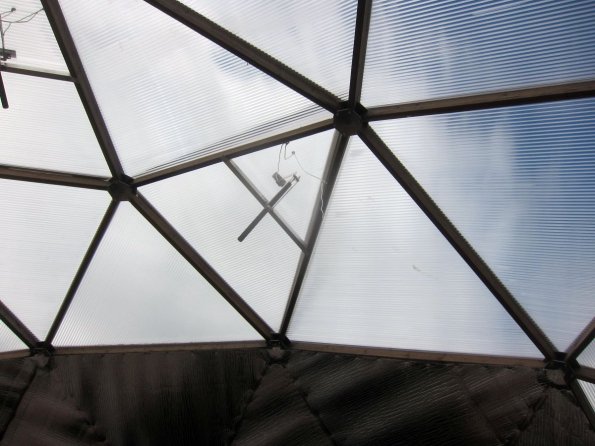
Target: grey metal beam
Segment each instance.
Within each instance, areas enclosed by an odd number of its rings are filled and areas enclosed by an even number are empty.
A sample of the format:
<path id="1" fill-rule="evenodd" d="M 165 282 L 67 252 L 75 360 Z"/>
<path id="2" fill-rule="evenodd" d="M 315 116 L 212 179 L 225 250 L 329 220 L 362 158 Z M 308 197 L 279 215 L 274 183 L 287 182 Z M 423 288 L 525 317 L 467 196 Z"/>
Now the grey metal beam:
<path id="1" fill-rule="evenodd" d="M 218 273 L 214 268 L 209 265 L 207 261 L 200 256 L 197 252 L 155 208 L 139 193 L 130 198 L 131 203 L 172 246 L 210 283 L 230 304 L 241 315 L 268 341 L 273 338 L 273 330 L 240 296 Z"/>
<path id="2" fill-rule="evenodd" d="M 225 158 L 233 158 L 268 148 L 302 138 L 326 131 L 333 128 L 333 119 L 327 119 L 316 123 L 256 141 L 247 143 L 231 149 L 220 152 L 210 154 L 191 161 L 139 176 L 133 180 L 132 184 L 138 188 L 151 183 L 169 178 L 220 162 Z"/>
<path id="3" fill-rule="evenodd" d="M 591 97 L 595 97 L 595 81 L 580 82 L 528 88 L 516 90 L 456 97 L 399 104 L 369 108 L 365 117 L 370 121 L 392 119 L 408 117 L 494 108 L 498 107 L 531 104 L 553 101 Z"/>
<path id="4" fill-rule="evenodd" d="M 390 358 L 414 361 L 429 362 L 460 363 L 480 364 L 502 366 L 520 366 L 540 369 L 545 366 L 545 361 L 534 358 L 499 356 L 476 354 L 469 354 L 446 352 L 438 352 L 372 347 L 329 344 L 325 343 L 303 342 L 293 341 L 291 344 L 291 349 L 298 350 L 362 356 L 366 356 Z"/>
<path id="5" fill-rule="evenodd" d="M 567 381 L 568 384 L 588 419 L 590 423 L 592 428 L 595 429 L 595 410 L 592 406 L 579 384 L 577 380 L 572 379 L 572 380 Z"/>
<path id="6" fill-rule="evenodd" d="M 105 122 L 91 87 L 79 55 L 60 6 L 57 0 L 40 0 L 70 72 L 77 81 L 75 85 L 109 168 L 113 178 L 124 179 L 124 172 Z"/>
<path id="7" fill-rule="evenodd" d="M 359 0 L 358 5 L 355 30 L 354 43 L 352 59 L 348 107 L 353 108 L 360 102 L 365 62 L 367 48 L 372 6 L 372 0 Z"/>
<path id="8" fill-rule="evenodd" d="M 41 170 L 40 169 L 24 168 L 0 165 L 0 178 L 7 179 L 31 182 L 60 185 L 99 190 L 107 190 L 110 185 L 107 179 L 98 177 Z"/>
<path id="9" fill-rule="evenodd" d="M 0 320 L 11 330 L 31 349 L 35 348 L 40 341 L 4 303 L 0 299 Z"/>
<path id="10" fill-rule="evenodd" d="M 595 316 L 591 321 L 573 342 L 567 350 L 566 355 L 566 361 L 570 363 L 575 360 L 580 354 L 595 338 Z"/>
<path id="11" fill-rule="evenodd" d="M 94 346 L 66 347 L 56 347 L 53 354 L 61 356 L 70 355 L 104 354 L 123 353 L 139 353 L 162 352 L 189 351 L 221 350 L 256 349 L 266 348 L 267 345 L 265 341 L 234 341 L 232 342 L 216 342 L 194 343 L 170 344 L 155 344 L 149 345 L 145 344 L 135 345 L 116 345 Z"/>
<path id="12" fill-rule="evenodd" d="M 55 80 L 65 81 L 72 82 L 76 82 L 72 76 L 68 75 L 34 69 L 12 66 L 0 65 L 0 71 L 15 74 L 24 75 Z"/>
<path id="13" fill-rule="evenodd" d="M 56 334 L 65 316 L 93 258 L 101 242 L 118 207 L 118 201 L 112 200 L 109 205 L 88 248 L 74 277 L 57 314 L 49 330 L 45 340 L 46 345 L 51 345 Z"/>
<path id="14" fill-rule="evenodd" d="M 334 113 L 338 110 L 340 102 L 339 98 L 258 48 L 247 42 L 190 8 L 175 0 L 144 0 L 156 8 L 240 58 L 322 107 Z"/>
<path id="15" fill-rule="evenodd" d="M 322 196 L 322 207 L 316 209 L 309 226 L 306 237 L 306 248 L 302 253 L 299 260 L 290 295 L 285 311 L 280 330 L 281 335 L 285 336 L 287 332 L 291 319 L 305 276 L 308 266 L 322 223 L 340 168 L 346 149 L 349 137 L 342 134 L 336 131 L 331 144 L 331 150 L 322 178 L 321 186 Z"/>
<path id="16" fill-rule="evenodd" d="M 223 161 L 227 166 L 248 190 L 271 216 L 303 252 L 305 249 L 305 243 L 282 218 L 278 214 L 269 204 L 267 199 L 260 193 L 256 187 L 245 175 L 232 159 L 224 158 Z"/>
<path id="17" fill-rule="evenodd" d="M 460 255 L 512 317 L 548 360 L 554 360 L 556 356 L 556 350 L 545 334 L 507 289 L 489 267 L 465 239 L 438 206 L 380 138 L 369 126 L 359 133 L 360 137 L 377 158 L 381 162 Z"/>

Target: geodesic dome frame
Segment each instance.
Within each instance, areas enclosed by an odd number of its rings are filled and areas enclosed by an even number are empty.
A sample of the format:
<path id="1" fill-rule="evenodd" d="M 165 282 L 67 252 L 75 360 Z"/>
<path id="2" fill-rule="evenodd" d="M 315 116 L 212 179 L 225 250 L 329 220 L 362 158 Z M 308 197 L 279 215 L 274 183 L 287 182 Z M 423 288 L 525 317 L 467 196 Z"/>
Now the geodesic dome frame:
<path id="1" fill-rule="evenodd" d="M 522 270 L 523 258 L 519 263 L 512 262 L 502 268 L 497 264 L 500 259 L 487 259 L 484 254 L 490 250 L 476 248 L 477 234 L 469 233 L 464 214 L 451 206 L 449 201 L 435 196 L 440 185 L 432 184 L 431 175 L 424 172 L 419 166 L 432 164 L 432 152 L 417 159 L 410 153 L 422 151 L 423 147 L 414 145 L 410 152 L 404 149 L 394 149 L 402 133 L 407 144 L 423 137 L 424 128 L 408 135 L 402 127 L 393 131 L 389 125 L 400 120 L 414 127 L 408 119 L 421 119 L 425 117 L 444 116 L 445 121 L 436 125 L 452 126 L 462 132 L 472 129 L 447 120 L 451 116 L 462 116 L 461 121 L 470 120 L 473 127 L 473 113 L 484 113 L 477 121 L 499 120 L 498 113 L 510 110 L 521 110 L 515 117 L 537 113 L 530 107 L 553 107 L 552 118 L 543 121 L 555 126 L 560 133 L 564 127 L 570 129 L 559 141 L 567 151 L 566 156 L 577 162 L 568 166 L 562 162 L 554 166 L 567 170 L 569 180 L 564 179 L 560 184 L 566 188 L 571 181 L 577 182 L 570 190 L 577 198 L 577 209 L 561 206 L 560 213 L 553 213 L 554 226 L 567 227 L 574 231 L 573 222 L 587 220 L 592 213 L 595 194 L 588 177 L 595 172 L 595 162 L 592 153 L 593 146 L 586 142 L 594 134 L 593 125 L 588 123 L 593 111 L 592 97 L 595 91 L 595 57 L 592 50 L 576 51 L 576 58 L 583 57 L 582 63 L 570 62 L 558 55 L 565 50 L 552 50 L 552 70 L 555 75 L 557 66 L 577 71 L 575 76 L 559 74 L 561 79 L 535 78 L 531 69 L 521 66 L 510 77 L 510 86 L 502 87 L 493 80 L 487 79 L 485 88 L 461 81 L 462 86 L 416 97 L 415 92 L 401 100 L 391 92 L 397 79 L 405 81 L 388 71 L 388 67 L 398 71 L 400 61 L 407 68 L 412 62 L 406 56 L 414 58 L 416 53 L 400 55 L 395 63 L 391 62 L 391 55 L 382 53 L 382 43 L 370 42 L 371 30 L 379 29 L 375 36 L 391 31 L 390 13 L 399 12 L 397 7 L 391 9 L 390 3 L 367 1 L 352 2 L 350 10 L 353 25 L 352 34 L 347 33 L 347 41 L 352 38 L 348 53 L 351 60 L 348 76 L 348 87 L 343 92 L 331 91 L 303 73 L 311 68 L 292 65 L 290 60 L 280 60 L 254 44 L 239 30 L 237 35 L 217 23 L 217 19 L 206 12 L 201 13 L 197 5 L 189 6 L 170 0 L 149 0 L 142 8 L 156 8 L 151 13 L 159 13 L 161 18 L 203 37 L 250 66 L 308 100 L 315 111 L 298 107 L 294 114 L 274 116 L 239 134 L 230 134 L 199 149 L 162 158 L 155 157 L 143 160 L 138 166 L 133 164 L 144 155 L 136 153 L 129 156 L 122 145 L 122 141 L 134 142 L 117 134 L 122 131 L 116 124 L 117 117 L 106 121 L 106 110 L 113 114 L 113 106 L 95 95 L 98 88 L 104 93 L 119 80 L 117 75 L 101 86 L 99 79 L 109 71 L 126 70 L 116 65 L 103 72 L 98 71 L 98 64 L 92 57 L 99 57 L 105 64 L 119 50 L 117 45 L 109 46 L 100 57 L 93 53 L 92 41 L 103 36 L 91 36 L 89 42 L 83 39 L 85 28 L 91 20 L 89 11 L 79 13 L 75 4 L 68 5 L 65 15 L 59 2 L 47 0 L 41 3 L 68 69 L 68 73 L 60 73 L 12 63 L 8 60 L 0 66 L 6 80 L 6 76 L 30 76 L 57 82 L 70 83 L 76 88 L 108 168 L 110 177 L 106 177 L 56 169 L 38 168 L 2 160 L 0 178 L 11 181 L 56 185 L 85 190 L 98 190 L 110 195 L 111 200 L 82 258 L 63 299 L 43 337 L 38 333 L 45 331 L 30 329 L 21 314 L 3 297 L 0 303 L 0 318 L 19 338 L 33 354 L 53 355 L 77 352 L 82 353 L 149 350 L 168 348 L 201 348 L 258 347 L 267 346 L 271 348 L 312 350 L 316 351 L 379 356 L 424 361 L 437 361 L 554 368 L 565 371 L 568 384 L 572 387 L 593 424 L 593 412 L 588 403 L 589 395 L 592 404 L 594 399 L 595 365 L 591 351 L 595 334 L 595 319 L 593 315 L 593 299 L 590 304 L 584 297 L 576 297 L 577 304 L 571 310 L 582 317 L 555 322 L 570 327 L 564 337 L 551 328 L 544 329 L 542 321 L 547 318 L 536 307 L 540 306 L 539 296 L 528 298 L 521 296 L 527 291 L 508 278 L 507 268 L 520 268 L 522 274 L 530 275 L 531 269 Z M 535 348 L 536 354 L 529 354 L 529 349 L 518 348 L 521 354 L 510 354 L 517 338 L 508 341 L 508 350 L 476 352 L 481 345 L 453 345 L 453 350 L 445 350 L 438 342 L 435 348 L 415 348 L 410 345 L 384 340 L 374 343 L 374 338 L 383 339 L 382 328 L 374 326 L 374 322 L 399 306 L 383 308 L 383 301 L 369 304 L 377 312 L 367 320 L 363 317 L 369 336 L 359 342 L 356 338 L 349 342 L 338 342 L 339 337 L 328 339 L 318 333 L 308 334 L 309 327 L 305 325 L 295 336 L 288 334 L 300 299 L 312 306 L 301 310 L 301 321 L 308 317 L 316 319 L 333 318 L 332 313 L 315 317 L 314 313 L 318 308 L 311 297 L 304 297 L 304 283 L 320 240 L 321 229 L 336 196 L 336 184 L 342 172 L 354 172 L 352 177 L 345 177 L 344 181 L 357 180 L 359 166 L 365 166 L 366 170 L 362 169 L 363 183 L 373 184 L 379 173 L 371 168 L 371 162 L 379 162 L 396 181 L 395 186 L 401 189 L 442 236 L 510 317 Z M 109 228 L 123 202 L 130 209 L 134 208 L 206 281 L 264 340 L 258 340 L 237 338 L 218 342 L 177 343 L 168 347 L 149 342 L 144 345 L 126 345 L 126 340 L 111 346 L 99 338 L 76 343 L 76 325 L 67 333 L 74 333 L 69 342 L 63 339 L 57 344 L 55 340 L 73 304 Z M 222 269 L 204 255 L 181 220 L 167 209 L 162 197 L 144 193 L 151 186 L 195 172 L 206 171 L 214 166 L 225 169 L 235 177 L 258 203 L 260 212 L 247 231 L 246 237 L 266 217 L 272 219 L 299 252 L 299 258 L 290 276 L 291 286 L 287 297 L 281 296 L 283 311 L 279 322 L 272 323 L 270 317 L 255 309 L 259 299 L 250 299 L 236 290 L 235 279 L 222 273 Z M 332 130 L 332 136 L 324 162 L 319 188 L 314 195 L 307 213 L 309 218 L 305 233 L 296 230 L 277 206 L 295 185 L 292 179 L 281 179 L 277 193 L 263 192 L 262 187 L 240 162 L 242 158 L 271 149 L 274 163 L 278 158 L 277 175 L 282 157 L 287 157 L 276 147 L 286 148 L 289 144 Z M 536 245 L 548 244 L 548 238 L 553 238 L 553 255 L 559 255 L 565 260 L 576 260 L 560 247 L 565 244 L 568 248 L 579 249 L 576 241 L 562 229 L 554 233 L 549 226 L 545 228 L 536 227 L 523 233 L 539 239 Z M 329 322 L 330 332 L 342 326 L 358 332 L 357 324 L 338 310 L 351 304 L 349 298 L 343 301 L 338 297 L 328 305 L 341 314 L 335 326 Z M 591 256 L 595 250 L 588 235 L 594 223 L 587 221 L 577 231 L 584 239 L 586 247 L 575 256 L 585 256 L 583 273 L 589 270 Z M 570 14 L 566 25 L 570 30 L 575 23 L 578 34 L 576 48 L 590 36 L 577 18 L 583 6 L 577 6 L 576 15 Z M 528 169 L 537 169 L 530 159 L 557 158 L 555 153 L 541 152 L 531 146 L 522 161 L 530 165 Z M 569 289 L 569 295 L 578 295 L 575 288 L 586 289 L 586 295 L 592 292 L 592 280 L 587 277 L 583 282 L 574 283 L 570 280 L 562 285 Z M 544 26 L 557 9 L 546 5 L 546 13 L 541 17 L 539 8 L 527 7 L 526 14 L 532 13 L 539 17 L 536 23 Z M 415 330 L 416 326 L 406 327 L 400 319 L 394 324 L 388 315 L 386 325 L 403 326 L 386 336 L 396 339 L 408 330 Z M 349 161 L 350 171 L 347 167 L 346 154 L 355 153 L 364 148 L 371 161 Z M 435 289 L 445 288 L 445 296 L 464 294 L 457 289 L 452 291 L 446 285 L 449 272 L 439 278 Z M 435 280 L 432 274 L 413 262 L 411 266 L 416 276 L 420 275 L 430 282 Z M 572 305 L 572 299 L 559 296 L 555 303 L 559 312 L 565 316 L 564 307 Z M 341 197 L 347 204 L 335 213 L 348 212 L 350 207 L 356 207 L 349 192 Z M 431 66 L 422 65 L 418 70 L 412 69 L 411 77 L 422 74 L 423 69 L 427 69 L 430 84 L 434 73 Z M 229 120 L 240 119 L 239 115 L 254 112 L 248 106 L 248 110 L 233 111 L 229 116 Z M 540 135 L 530 128 L 528 133 L 541 144 L 550 135 Z M 346 271 L 351 276 L 360 269 L 371 277 L 371 271 L 356 263 L 353 271 Z M 342 276 L 335 281 L 348 283 L 338 294 L 349 295 L 346 287 L 354 285 Z M 379 74 L 365 84 L 366 69 L 370 71 L 379 70 Z M 362 99 L 362 89 L 374 91 L 367 96 L 372 99 L 372 106 Z M 109 263 L 118 270 L 122 258 L 112 257 Z M 219 63 L 223 72 L 233 65 L 228 59 Z M 365 305 L 351 311 L 356 318 L 364 310 Z M 489 26 L 503 29 L 501 36 L 507 31 L 499 21 Z M 375 257 L 393 259 L 381 250 L 376 253 Z M 506 84 L 508 71 L 501 69 L 502 83 Z M 178 189 L 188 198 L 193 192 L 190 188 L 184 189 Z M 11 102 L 11 85 L 7 85 L 5 96 Z M 451 276 L 453 282 L 458 283 L 459 273 L 457 269 Z M 144 21 L 143 15 L 129 19 L 121 14 L 122 19 Z M 385 183 L 379 183 L 376 192 L 383 194 Z M 151 89 L 153 83 L 141 84 L 140 89 Z M 386 103 L 377 98 L 385 92 L 388 98 Z M 492 57 L 497 60 L 501 50 L 499 46 Z M 374 271 L 385 272 L 381 264 L 374 267 Z M 382 292 L 370 288 L 370 293 L 382 296 Z M 371 193 L 365 197 L 374 203 L 375 198 Z M 361 254 L 362 263 L 369 262 L 369 258 Z M 385 79 L 385 84 L 376 85 L 377 79 Z M 446 333 L 447 322 L 438 328 Z M 322 278 L 310 286 L 324 284 Z M 375 232 L 376 228 L 368 226 L 365 231 Z M 560 122 L 555 121 L 555 113 L 560 113 Z M 214 125 L 212 121 L 205 120 L 205 126 Z M 481 325 L 483 316 L 479 316 L 476 323 Z M 435 19 L 441 15 L 440 11 L 434 11 Z M 477 183 L 463 183 L 462 186 L 473 186 Z M 545 308 L 544 313 L 552 313 L 552 308 Z M 90 75 L 90 67 L 99 72 Z M 577 193 L 579 187 L 583 187 L 585 193 Z M 270 256 L 274 256 L 276 252 L 271 246 Z M 238 81 L 240 90 L 245 78 Z M 208 109 L 211 104 L 196 106 Z M 310 175 L 305 168 L 301 176 Z M 368 296 L 360 295 L 360 300 L 367 300 Z M 483 136 L 480 130 L 477 137 L 480 141 Z M 466 319 L 454 323 L 467 324 Z M 450 338 L 445 334 L 445 342 L 451 342 Z M 472 304 L 466 301 L 459 308 Z M 158 58 L 150 64 L 159 65 Z M 462 195 L 454 198 L 461 200 L 466 199 Z M 376 22 L 372 19 L 376 7 Z M 465 65 L 465 60 L 453 61 Z M 463 153 L 462 159 L 473 152 Z M 509 43 L 502 37 L 503 46 Z M 162 48 L 154 48 L 157 55 Z M 138 98 L 131 93 L 131 101 Z M 78 330 L 85 330 L 82 322 Z M 495 12 L 482 10 L 481 14 Z M 477 69 L 477 63 L 468 69 Z M 488 160 L 497 164 L 497 158 Z M 563 195 L 559 202 L 569 198 Z M 565 221 L 560 215 L 569 215 Z M 182 116 L 172 118 L 183 121 Z M 554 200 L 552 207 L 560 205 Z M 460 22 L 453 20 L 452 27 Z M 540 46 L 534 50 L 545 51 Z M 239 234 L 229 234 L 230 239 Z M 277 277 L 267 277 L 273 282 Z M 329 25 L 329 32 L 336 30 Z M 545 34 L 555 31 L 546 29 Z M 188 55 L 182 52 L 182 59 Z M 375 209 L 372 203 L 370 213 Z M 565 340 L 571 336 L 571 343 Z M 181 125 L 191 125 L 185 121 Z M 321 263 L 317 267 L 328 266 Z M 431 308 L 430 303 L 423 308 Z M 7 356 L 15 356 L 10 351 Z M 403 214 L 410 212 L 408 207 Z M 382 280 L 373 277 L 372 281 Z M 308 8 L 315 9 L 311 4 Z"/>

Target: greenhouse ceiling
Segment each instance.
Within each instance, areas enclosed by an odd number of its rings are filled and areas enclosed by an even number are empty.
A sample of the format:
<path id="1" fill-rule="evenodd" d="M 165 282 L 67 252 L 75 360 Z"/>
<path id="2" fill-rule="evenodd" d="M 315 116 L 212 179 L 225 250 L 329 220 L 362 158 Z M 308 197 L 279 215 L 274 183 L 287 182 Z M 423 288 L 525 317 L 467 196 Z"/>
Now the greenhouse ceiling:
<path id="1" fill-rule="evenodd" d="M 214 347 L 261 345 L 417 359 L 554 367 L 563 369 L 579 398 L 595 404 L 595 122 L 595 11 L 590 1 L 450 1 L 427 3 L 400 1 L 148 1 L 0 0 L 2 24 L 0 139 L 1 260 L 0 267 L 0 346 L 6 355 L 210 345 Z"/>

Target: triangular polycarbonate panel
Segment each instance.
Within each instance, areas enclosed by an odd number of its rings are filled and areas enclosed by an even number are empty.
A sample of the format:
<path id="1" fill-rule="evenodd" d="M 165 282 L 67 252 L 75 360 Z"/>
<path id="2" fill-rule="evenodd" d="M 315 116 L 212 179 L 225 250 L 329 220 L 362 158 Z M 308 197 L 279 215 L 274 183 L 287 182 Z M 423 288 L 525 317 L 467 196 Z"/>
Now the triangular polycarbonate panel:
<path id="1" fill-rule="evenodd" d="M 508 90 L 594 79 L 595 75 L 595 52 L 594 37 L 595 9 L 591 3 L 573 0 L 547 1 L 504 1 L 492 2 L 467 0 L 454 3 L 434 2 L 399 2 L 388 0 L 375 0 L 373 4 L 361 102 L 367 107 L 478 93 Z"/>
<path id="2" fill-rule="evenodd" d="M 224 163 L 219 163 L 211 166 L 142 187 L 141 192 L 194 248 L 274 330 L 279 328 L 301 252 L 297 246 L 271 216 L 266 215 L 241 242 L 237 239 L 258 215 L 264 209 Z"/>
<path id="3" fill-rule="evenodd" d="M 583 366 L 590 367 L 595 369 L 595 341 L 591 341 L 591 342 L 580 354 L 577 359 L 580 365 Z"/>
<path id="4" fill-rule="evenodd" d="M 28 350 L 27 346 L 2 322 L 0 320 L 0 352 L 3 352 L 19 350 Z"/>
<path id="5" fill-rule="evenodd" d="M 274 207 L 279 214 L 294 231 L 304 240 L 313 212 L 321 208 L 321 193 L 325 187 L 321 183 L 333 135 L 332 130 L 290 142 L 289 143 L 252 153 L 233 160 L 241 170 L 266 199 L 270 200 L 280 191 L 285 181 L 290 181 L 296 175 L 299 179 L 292 188 Z"/>
<path id="6" fill-rule="evenodd" d="M 357 1 L 351 0 L 301 1 L 283 0 L 271 2 L 264 0 L 241 2 L 230 0 L 182 0 L 186 5 L 282 62 L 343 99 L 348 97 L 357 7 Z"/>
<path id="7" fill-rule="evenodd" d="M 374 123 L 373 127 L 445 213 L 560 351 L 564 351 L 591 321 L 595 312 L 595 167 L 595 99 L 578 100 L 422 117 Z"/>
<path id="8" fill-rule="evenodd" d="M 127 202 L 122 201 L 97 251 L 57 334 L 55 342 L 59 346 L 81 345 L 140 344 L 176 343 L 252 340 L 260 339 L 259 335 L 197 271 Z"/>
<path id="9" fill-rule="evenodd" d="M 291 340 L 432 351 L 535 357 L 542 355 L 495 298 L 408 195 L 362 142 L 357 138 L 351 140 L 319 234 L 289 329 L 288 335 Z"/>
<path id="10" fill-rule="evenodd" d="M 581 388 L 585 394 L 593 412 L 595 412 L 595 384 L 593 383 L 580 380 L 577 380 Z"/>
<path id="11" fill-rule="evenodd" d="M 115 2 L 104 0 L 85 2 L 68 0 L 60 2 L 96 97 L 126 173 L 134 175 L 215 153 L 246 143 L 311 124 L 329 118 L 330 114 L 284 85 L 263 73 L 145 2 Z"/>
<path id="12" fill-rule="evenodd" d="M 2 74 L 9 105 L 9 109 L 0 109 L 0 164 L 14 166 L 94 175 L 108 177 L 109 171 L 96 138 L 73 83 L 4 72 Z"/>
<path id="13" fill-rule="evenodd" d="M 109 194 L 100 191 L 8 180 L 0 180 L 0 267 L 0 297 L 5 304 L 40 339 L 44 338 L 66 294 L 109 203 Z"/>
<path id="14" fill-rule="evenodd" d="M 8 59 L 1 63 L 9 67 L 23 68 L 68 75 L 68 69 L 47 18 L 39 0 L 0 0 L 0 11 L 4 33 L 3 45 L 6 50 L 12 50 Z"/>

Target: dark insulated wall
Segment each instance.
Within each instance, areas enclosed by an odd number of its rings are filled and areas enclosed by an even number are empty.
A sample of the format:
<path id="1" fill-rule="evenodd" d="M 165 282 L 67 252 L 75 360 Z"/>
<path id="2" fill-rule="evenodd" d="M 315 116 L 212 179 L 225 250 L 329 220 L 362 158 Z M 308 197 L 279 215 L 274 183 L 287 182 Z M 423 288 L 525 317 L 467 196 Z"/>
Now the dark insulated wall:
<path id="1" fill-rule="evenodd" d="M 194 351 L 56 356 L 0 361 L 0 429 L 3 445 L 23 446 L 118 445 L 433 445 L 595 445 L 595 434 L 571 393 L 552 372 L 519 367 L 506 368 L 471 365 L 435 364 L 295 351 L 270 353 L 263 349 L 246 350 Z"/>

